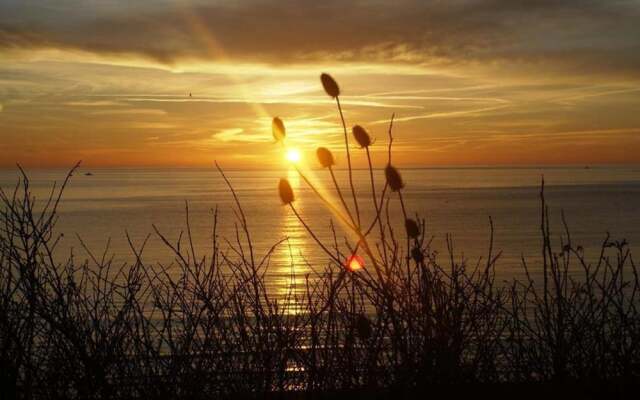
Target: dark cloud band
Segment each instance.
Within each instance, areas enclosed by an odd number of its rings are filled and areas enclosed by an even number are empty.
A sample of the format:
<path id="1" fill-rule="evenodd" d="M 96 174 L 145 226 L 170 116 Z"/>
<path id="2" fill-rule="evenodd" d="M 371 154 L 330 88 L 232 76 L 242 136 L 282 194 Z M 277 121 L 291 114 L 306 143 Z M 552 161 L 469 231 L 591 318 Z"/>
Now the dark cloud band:
<path id="1" fill-rule="evenodd" d="M 640 3 L 636 1 L 601 1 L 545 0 L 441 1 L 349 2 L 334 0 L 318 2 L 262 0 L 238 3 L 222 1 L 214 5 L 195 2 L 158 0 L 135 5 L 123 1 L 101 6 L 80 1 L 19 2 L 11 0 L 0 3 L 0 48 L 60 48 L 79 49 L 100 54 L 131 54 L 170 64 L 193 60 L 215 60 L 225 57 L 235 60 L 274 63 L 331 61 L 400 62 L 419 64 L 479 62 L 545 62 L 545 67 L 579 68 L 581 72 L 605 72 L 638 73 L 640 65 Z"/>

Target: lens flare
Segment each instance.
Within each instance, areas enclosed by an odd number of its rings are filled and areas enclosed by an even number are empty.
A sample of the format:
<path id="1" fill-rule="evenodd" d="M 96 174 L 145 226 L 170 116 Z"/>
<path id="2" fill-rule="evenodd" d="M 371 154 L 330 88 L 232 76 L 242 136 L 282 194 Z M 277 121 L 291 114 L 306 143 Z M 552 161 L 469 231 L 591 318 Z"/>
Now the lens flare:
<path id="1" fill-rule="evenodd" d="M 351 271 L 354 272 L 363 269 L 365 264 L 364 259 L 360 256 L 356 254 L 354 254 L 347 259 L 346 264 L 346 268 Z"/>

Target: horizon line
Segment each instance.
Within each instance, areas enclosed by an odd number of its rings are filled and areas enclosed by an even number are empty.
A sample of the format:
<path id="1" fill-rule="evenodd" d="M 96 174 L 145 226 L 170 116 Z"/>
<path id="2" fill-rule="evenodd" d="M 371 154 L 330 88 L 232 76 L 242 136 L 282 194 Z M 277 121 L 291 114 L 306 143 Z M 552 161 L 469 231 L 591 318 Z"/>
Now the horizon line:
<path id="1" fill-rule="evenodd" d="M 640 163 L 622 163 L 597 163 L 591 164 L 587 163 L 579 164 L 575 163 L 565 164 L 475 164 L 412 166 L 403 166 L 397 167 L 403 170 L 426 170 L 449 169 L 531 169 L 535 168 L 544 169 L 582 169 L 605 168 L 627 168 L 640 167 Z M 179 170 L 202 170 L 215 169 L 215 165 L 205 166 L 173 165 L 128 165 L 106 166 L 85 166 L 81 164 L 79 168 L 85 170 L 91 169 L 96 170 L 118 170 L 123 169 L 136 170 L 149 170 L 151 169 L 162 170 L 174 169 Z M 64 166 L 27 166 L 17 163 L 12 166 L 6 166 L 0 165 L 0 170 L 12 170 L 20 168 L 33 170 L 64 170 L 72 168 L 74 165 Z M 248 172 L 257 171 L 280 171 L 285 168 L 274 167 L 265 168 L 245 167 L 226 167 L 225 170 L 230 171 L 244 171 Z M 368 167 L 353 167 L 353 171 L 367 171 Z M 337 171 L 347 171 L 348 167 L 333 168 Z M 324 168 L 317 166 L 312 166 L 309 170 L 321 170 Z M 385 167 L 374 167 L 373 170 L 383 170 Z"/>

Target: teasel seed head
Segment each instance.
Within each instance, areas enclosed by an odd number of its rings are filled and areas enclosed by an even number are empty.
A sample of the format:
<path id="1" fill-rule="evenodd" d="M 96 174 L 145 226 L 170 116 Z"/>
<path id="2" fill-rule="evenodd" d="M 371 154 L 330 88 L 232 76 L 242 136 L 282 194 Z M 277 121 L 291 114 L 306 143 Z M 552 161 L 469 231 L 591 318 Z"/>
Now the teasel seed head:
<path id="1" fill-rule="evenodd" d="M 370 146 L 372 144 L 370 136 L 366 130 L 362 127 L 359 125 L 355 125 L 352 129 L 353 137 L 354 135 L 355 139 L 360 146 L 362 148 L 366 148 Z"/>
<path id="2" fill-rule="evenodd" d="M 276 142 L 280 142 L 284 140 L 286 135 L 286 130 L 283 121 L 278 117 L 274 117 L 272 121 L 272 132 L 273 136 L 276 141 Z"/>
<path id="3" fill-rule="evenodd" d="M 327 168 L 332 166 L 336 163 L 335 162 L 334 158 L 330 150 L 324 147 L 319 147 L 316 152 L 317 156 L 319 162 L 323 168 Z"/>
<path id="4" fill-rule="evenodd" d="M 290 184 L 288 180 L 284 178 L 280 178 L 279 185 L 278 187 L 281 200 L 285 205 L 291 204 L 295 199 L 293 191 Z"/>
<path id="5" fill-rule="evenodd" d="M 423 262 L 424 258 L 424 256 L 422 251 L 419 247 L 415 246 L 417 247 L 412 248 L 411 252 L 411 256 L 413 260 L 417 263 L 419 263 Z"/>
<path id="6" fill-rule="evenodd" d="M 340 90 L 336 81 L 329 75 L 325 73 L 322 73 L 320 77 L 321 79 L 322 84 L 326 93 L 333 98 L 335 98 L 340 95 Z"/>
<path id="7" fill-rule="evenodd" d="M 407 234 L 409 237 L 414 239 L 418 238 L 418 237 L 420 233 L 420 228 L 418 224 L 415 220 L 409 218 L 405 220 L 405 226 Z"/>
<path id="8" fill-rule="evenodd" d="M 404 183 L 401 176 L 399 172 L 396 168 L 389 164 L 385 169 L 385 174 L 387 182 L 390 188 L 393 192 L 397 192 L 404 188 Z"/>

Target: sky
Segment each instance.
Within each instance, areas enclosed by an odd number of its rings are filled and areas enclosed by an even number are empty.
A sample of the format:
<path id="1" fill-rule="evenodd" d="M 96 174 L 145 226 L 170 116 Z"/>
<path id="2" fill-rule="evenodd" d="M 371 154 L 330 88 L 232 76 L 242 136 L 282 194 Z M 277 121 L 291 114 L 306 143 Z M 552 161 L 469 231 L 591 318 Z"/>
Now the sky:
<path id="1" fill-rule="evenodd" d="M 545 0 L 337 1 L 251 0 L 247 1 L 151 0 L 0 0 L 0 166 L 65 167 L 83 159 L 84 166 L 210 167 L 215 159 L 228 168 L 271 168 L 282 164 L 282 147 L 274 144 L 270 120 L 279 115 L 287 127 L 287 146 L 299 149 L 310 164 L 317 146 L 330 147 L 344 165 L 343 134 L 335 102 L 323 92 L 318 75 L 328 72 L 339 82 L 347 126 L 363 125 L 376 140 L 371 149 L 376 162 L 385 162 L 389 119 L 394 112 L 394 160 L 399 166 L 640 164 L 640 0 Z M 365 158 L 356 156 L 356 166 L 362 166 Z"/>

